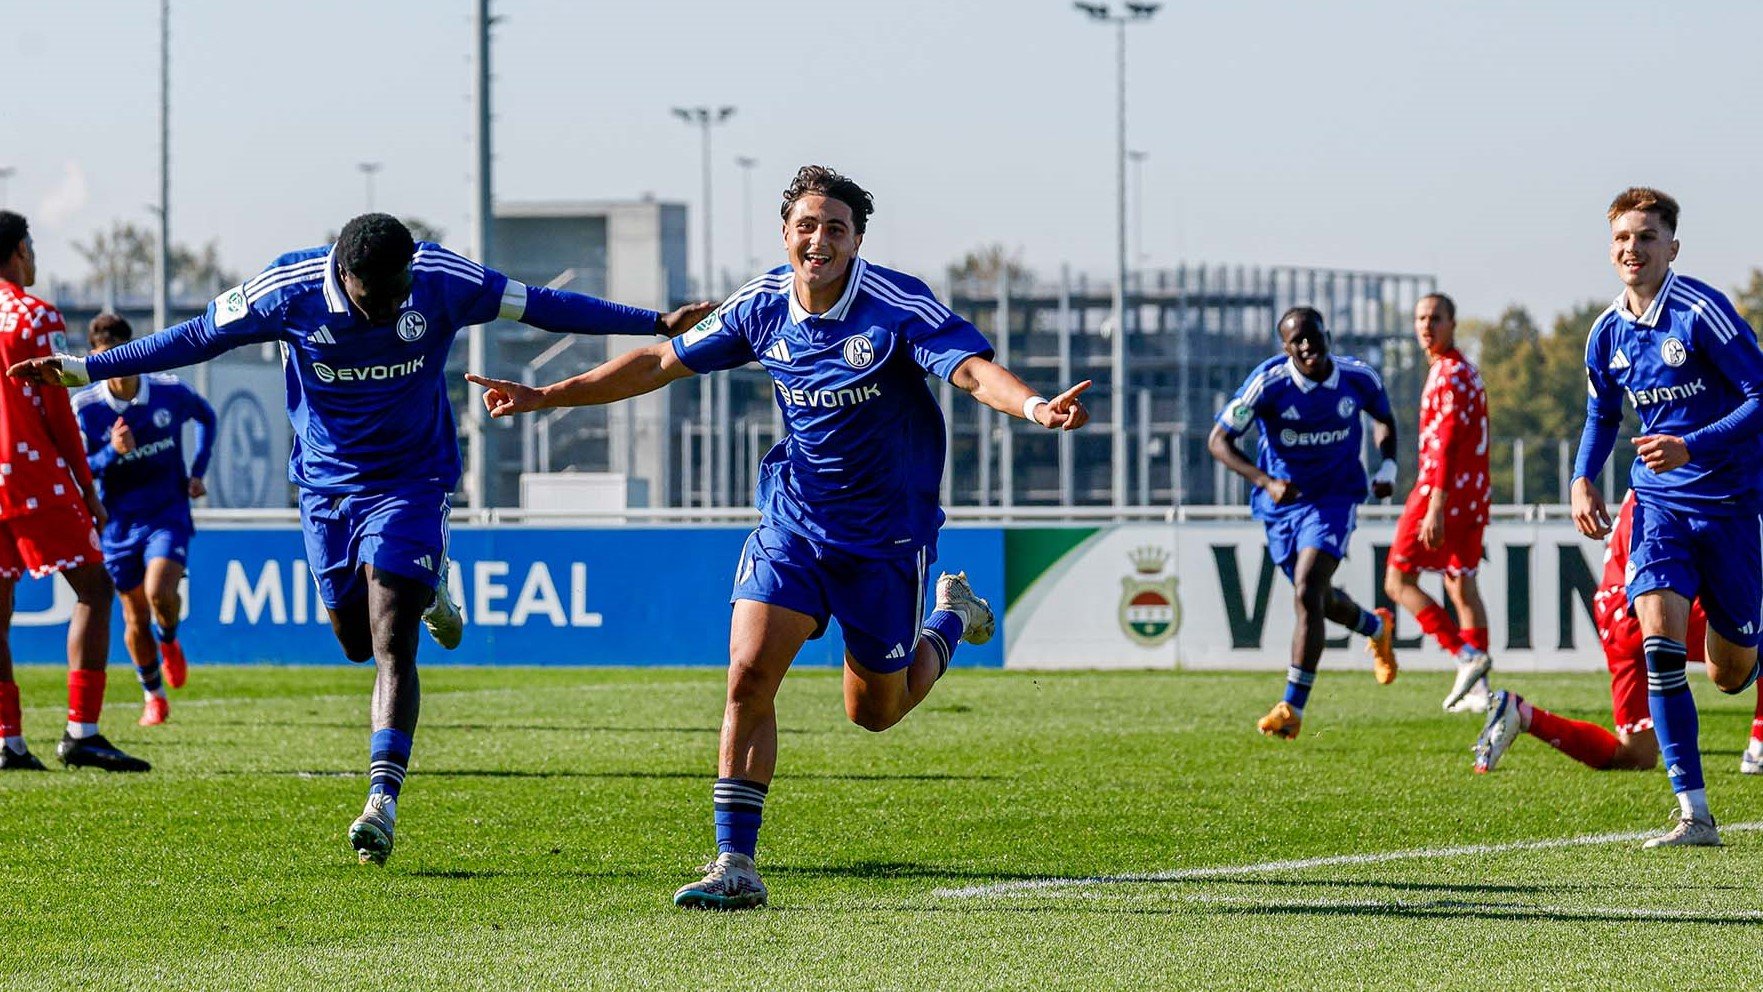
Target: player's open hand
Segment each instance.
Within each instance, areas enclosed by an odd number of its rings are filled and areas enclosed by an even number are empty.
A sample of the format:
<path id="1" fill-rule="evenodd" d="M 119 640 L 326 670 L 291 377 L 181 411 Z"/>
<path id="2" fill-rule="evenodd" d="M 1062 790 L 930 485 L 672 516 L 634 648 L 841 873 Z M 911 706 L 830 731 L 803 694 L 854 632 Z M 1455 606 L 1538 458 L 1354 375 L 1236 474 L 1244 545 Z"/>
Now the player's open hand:
<path id="1" fill-rule="evenodd" d="M 1612 529 L 1607 507 L 1600 490 L 1589 478 L 1579 477 L 1573 481 L 1571 491 L 1571 509 L 1574 522 L 1578 530 L 1587 538 L 1604 539 Z"/>
<path id="2" fill-rule="evenodd" d="M 31 359 L 10 366 L 7 371 L 8 376 L 30 382 L 46 385 L 59 385 L 70 388 L 88 385 L 90 380 L 85 374 L 83 362 L 68 356 L 56 355 Z"/>
<path id="3" fill-rule="evenodd" d="M 204 481 L 198 477 L 193 477 L 188 480 L 188 493 L 191 499 L 197 499 L 207 496 L 207 490 Z"/>
<path id="4" fill-rule="evenodd" d="M 1290 480 L 1271 476 L 1262 487 L 1275 505 L 1287 505 L 1295 501 L 1300 494 L 1298 487 Z"/>
<path id="5" fill-rule="evenodd" d="M 1430 550 L 1438 550 L 1443 544 L 1444 532 L 1442 515 L 1429 510 L 1420 522 L 1419 537 L 1424 547 Z"/>
<path id="6" fill-rule="evenodd" d="M 1082 427 L 1089 421 L 1088 410 L 1077 397 L 1093 385 L 1093 380 L 1084 380 L 1035 409 L 1036 421 L 1048 429 L 1071 431 Z"/>
<path id="7" fill-rule="evenodd" d="M 1667 472 L 1687 464 L 1689 460 L 1687 446 L 1681 437 L 1666 435 L 1648 435 L 1631 439 L 1637 455 L 1648 469 L 1656 473 Z"/>
<path id="8" fill-rule="evenodd" d="M 118 455 L 126 455 L 135 449 L 136 444 L 132 431 L 120 415 L 114 423 L 110 431 L 109 445 Z"/>
<path id="9" fill-rule="evenodd" d="M 519 383 L 466 373 L 464 379 L 485 388 L 483 399 L 484 405 L 492 418 L 510 417 L 520 413 L 535 411 L 544 407 L 543 395 L 538 389 Z"/>
<path id="10" fill-rule="evenodd" d="M 718 304 L 706 301 L 700 301 L 682 306 L 658 317 L 656 331 L 669 338 L 676 337 L 693 327 L 715 310 Z"/>

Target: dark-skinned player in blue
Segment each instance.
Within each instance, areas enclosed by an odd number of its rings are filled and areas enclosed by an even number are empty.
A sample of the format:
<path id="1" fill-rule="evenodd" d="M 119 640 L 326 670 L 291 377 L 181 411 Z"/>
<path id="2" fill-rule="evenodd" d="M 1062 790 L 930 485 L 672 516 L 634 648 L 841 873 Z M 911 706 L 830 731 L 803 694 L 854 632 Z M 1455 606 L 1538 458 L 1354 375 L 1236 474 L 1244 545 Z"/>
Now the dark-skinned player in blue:
<path id="1" fill-rule="evenodd" d="M 206 494 L 204 479 L 212 451 L 216 420 L 211 404 L 172 374 L 118 377 L 88 386 L 71 397 L 93 473 L 109 518 L 101 532 L 105 564 L 122 602 L 126 645 L 145 697 L 141 726 L 162 724 L 170 713 L 165 687 L 182 688 L 187 676 L 187 661 L 177 636 L 182 607 L 180 588 L 194 531 L 190 501 Z M 130 341 L 133 327 L 121 316 L 108 312 L 93 319 L 88 328 L 89 353 L 96 354 Z M 187 464 L 182 439 L 185 423 L 195 424 L 195 449 Z"/>
<path id="2" fill-rule="evenodd" d="M 450 497 L 462 473 L 456 427 L 446 388 L 445 363 L 458 330 L 502 318 L 557 332 L 645 335 L 680 332 L 714 308 L 709 303 L 688 305 L 666 315 L 518 282 L 432 243 L 416 242 L 398 219 L 376 212 L 346 223 L 336 244 L 284 254 L 260 275 L 218 297 L 200 317 L 82 360 L 66 354 L 20 362 L 8 371 L 17 378 L 71 385 L 174 368 L 208 360 L 241 345 L 272 342 L 281 346 L 293 439 L 289 479 L 297 486 L 309 565 L 346 658 L 375 663 L 367 804 L 347 835 L 361 862 L 383 864 L 392 849 L 396 812 L 418 715 L 417 631 L 423 624 L 444 648 L 458 646 L 462 620 L 446 589 L 446 544 Z"/>
<path id="3" fill-rule="evenodd" d="M 983 643 L 994 633 L 993 612 L 958 572 L 936 580 L 933 612 L 925 616 L 927 568 L 935 560 L 946 427 L 926 377 L 942 377 L 988 407 L 1054 430 L 1076 430 L 1089 418 L 1078 398 L 1087 381 L 1047 401 L 992 359 L 992 348 L 972 324 L 943 307 L 921 280 L 858 258 L 873 200 L 856 182 L 822 166 L 805 166 L 785 192 L 781 211 L 787 262 L 747 283 L 701 323 L 675 340 L 629 353 L 575 378 L 538 388 L 473 376 L 493 417 L 553 407 L 605 404 L 645 393 L 684 377 L 759 363 L 770 376 L 788 434 L 762 460 L 757 495 L 762 520 L 741 551 L 732 596 L 730 667 L 713 802 L 718 854 L 702 879 L 677 890 L 673 902 L 684 908 L 743 909 L 764 905 L 769 896 L 754 861 L 764 804 L 777 760 L 776 692 L 799 649 L 837 619 L 845 636 L 844 699 L 848 718 L 871 732 L 891 728 L 927 697 L 960 642 Z"/>
<path id="4" fill-rule="evenodd" d="M 1385 498 L 1394 490 L 1396 442 L 1395 427 L 1388 396 L 1377 373 L 1359 360 L 1331 354 L 1331 341 L 1320 313 L 1312 307 L 1293 307 L 1277 323 L 1284 352 L 1259 364 L 1221 412 L 1207 442 L 1212 457 L 1254 485 L 1252 512 L 1265 525 L 1269 552 L 1294 586 L 1296 621 L 1284 696 L 1256 726 L 1265 735 L 1287 739 L 1297 738 L 1325 643 L 1324 618 L 1367 637 L 1377 682 L 1388 684 L 1397 676 L 1397 664 L 1393 646 L 1393 616 L 1387 608 L 1367 612 L 1332 582 L 1336 569 L 1347 553 L 1359 505 L 1370 495 Z M 1382 463 L 1369 485 L 1360 453 L 1363 445 L 1362 415 L 1370 415 Z M 1257 422 L 1261 428 L 1256 461 L 1251 463 L 1237 447 L 1237 439 Z"/>

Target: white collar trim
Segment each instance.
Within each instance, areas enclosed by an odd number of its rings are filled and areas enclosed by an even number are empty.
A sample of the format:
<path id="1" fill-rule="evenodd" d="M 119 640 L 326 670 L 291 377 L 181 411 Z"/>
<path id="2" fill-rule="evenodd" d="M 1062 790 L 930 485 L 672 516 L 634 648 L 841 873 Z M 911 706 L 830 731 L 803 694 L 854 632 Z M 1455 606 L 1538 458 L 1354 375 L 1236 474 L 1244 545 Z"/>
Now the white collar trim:
<path id="1" fill-rule="evenodd" d="M 1331 357 L 1331 373 L 1325 380 L 1319 381 L 1313 380 L 1302 374 L 1297 368 L 1294 361 L 1288 357 L 1286 368 L 1289 376 L 1302 392 L 1307 393 L 1318 387 L 1326 387 L 1332 389 L 1338 388 L 1340 377 L 1340 361 Z"/>
<path id="2" fill-rule="evenodd" d="M 108 406 L 114 411 L 120 414 L 127 410 L 131 406 L 142 406 L 147 404 L 150 390 L 150 380 L 146 375 L 138 376 L 139 382 L 138 390 L 133 400 L 123 401 L 114 392 L 115 379 L 106 380 L 103 393 L 104 398 Z"/>
<path id="3" fill-rule="evenodd" d="M 340 286 L 337 276 L 337 268 L 335 256 L 335 244 L 327 254 L 324 275 L 323 289 L 329 311 L 336 314 L 350 314 L 350 302 Z"/>
<path id="4" fill-rule="evenodd" d="M 792 323 L 800 324 L 811 316 L 825 320 L 844 321 L 853 305 L 867 266 L 861 258 L 853 258 L 848 276 L 847 287 L 839 300 L 823 314 L 812 314 L 801 306 L 795 296 L 793 279 L 788 293 L 790 316 Z"/>
<path id="5" fill-rule="evenodd" d="M 1616 302 L 1619 313 L 1637 325 L 1652 328 L 1656 327 L 1662 317 L 1667 298 L 1673 287 L 1677 277 L 1674 270 L 1669 270 L 1658 292 L 1644 313 L 1636 318 L 1629 310 L 1626 292 L 1619 295 Z"/>

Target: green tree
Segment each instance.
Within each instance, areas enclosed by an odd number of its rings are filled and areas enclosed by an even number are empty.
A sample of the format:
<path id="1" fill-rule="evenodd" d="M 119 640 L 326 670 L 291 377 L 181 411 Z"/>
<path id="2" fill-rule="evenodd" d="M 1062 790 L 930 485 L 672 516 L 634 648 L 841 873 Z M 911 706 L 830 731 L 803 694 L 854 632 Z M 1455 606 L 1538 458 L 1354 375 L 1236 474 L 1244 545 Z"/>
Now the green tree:
<path id="1" fill-rule="evenodd" d="M 1755 268 L 1751 270 L 1747 283 L 1735 291 L 1732 296 L 1734 306 L 1750 325 L 1754 332 L 1763 333 L 1763 269 Z"/>

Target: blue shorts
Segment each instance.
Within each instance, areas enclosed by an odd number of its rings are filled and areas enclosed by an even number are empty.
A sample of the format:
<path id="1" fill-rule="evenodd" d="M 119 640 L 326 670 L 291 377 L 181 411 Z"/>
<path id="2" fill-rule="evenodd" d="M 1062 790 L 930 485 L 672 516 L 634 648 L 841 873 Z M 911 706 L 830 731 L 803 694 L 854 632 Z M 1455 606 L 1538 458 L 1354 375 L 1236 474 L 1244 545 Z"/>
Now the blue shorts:
<path id="1" fill-rule="evenodd" d="M 1630 603 L 1648 591 L 1669 590 L 1690 600 L 1700 599 L 1710 628 L 1735 645 L 1750 647 L 1759 643 L 1763 617 L 1763 523 L 1757 515 L 1712 516 L 1638 503 L 1634 506 L 1626 584 Z"/>
<path id="2" fill-rule="evenodd" d="M 1316 548 L 1338 559 L 1346 557 L 1348 544 L 1356 526 L 1357 503 L 1341 500 L 1314 503 L 1300 503 L 1277 508 L 1263 518 L 1270 555 L 1290 580 L 1293 576 L 1297 557 L 1304 548 Z"/>
<path id="3" fill-rule="evenodd" d="M 147 560 L 163 558 L 184 566 L 187 562 L 189 543 L 194 534 L 194 527 L 187 510 L 181 514 L 168 514 L 152 520 L 129 521 L 113 517 L 103 530 L 101 538 L 105 567 L 119 592 L 128 592 L 143 585 Z"/>
<path id="4" fill-rule="evenodd" d="M 900 558 L 867 557 L 823 545 L 769 524 L 762 524 L 749 537 L 740 555 L 731 601 L 757 601 L 797 611 L 815 619 L 818 625 L 810 640 L 824 635 L 829 618 L 837 619 L 843 631 L 846 650 L 864 669 L 883 674 L 899 671 L 911 665 L 924 616 L 927 568 L 936 556 L 930 547 Z"/>
<path id="5" fill-rule="evenodd" d="M 326 607 L 333 610 L 366 594 L 361 567 L 367 565 L 432 586 L 439 585 L 447 544 L 450 495 L 432 487 L 413 487 L 384 493 L 358 493 L 333 497 L 302 490 L 300 497 L 301 522 L 310 569 Z"/>

